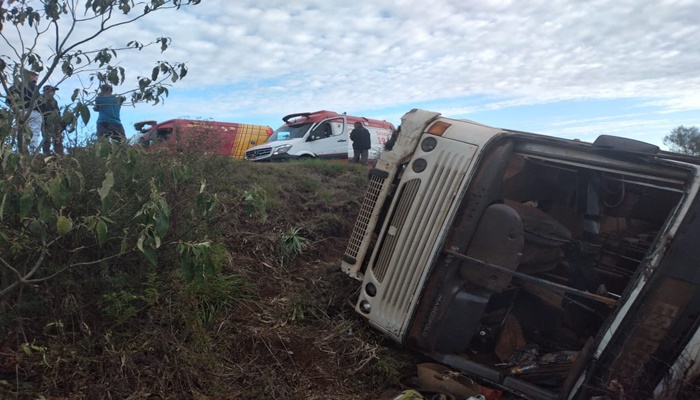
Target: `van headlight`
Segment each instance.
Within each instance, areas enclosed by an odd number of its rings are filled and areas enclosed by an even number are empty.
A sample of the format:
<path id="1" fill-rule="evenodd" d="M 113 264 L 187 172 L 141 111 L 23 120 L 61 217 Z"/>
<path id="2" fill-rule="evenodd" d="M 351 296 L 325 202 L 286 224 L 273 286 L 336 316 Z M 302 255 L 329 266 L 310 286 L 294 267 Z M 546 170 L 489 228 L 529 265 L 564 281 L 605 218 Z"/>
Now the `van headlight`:
<path id="1" fill-rule="evenodd" d="M 276 148 L 275 149 L 273 152 L 274 155 L 285 154 L 291 149 L 292 145 L 284 145 Z"/>

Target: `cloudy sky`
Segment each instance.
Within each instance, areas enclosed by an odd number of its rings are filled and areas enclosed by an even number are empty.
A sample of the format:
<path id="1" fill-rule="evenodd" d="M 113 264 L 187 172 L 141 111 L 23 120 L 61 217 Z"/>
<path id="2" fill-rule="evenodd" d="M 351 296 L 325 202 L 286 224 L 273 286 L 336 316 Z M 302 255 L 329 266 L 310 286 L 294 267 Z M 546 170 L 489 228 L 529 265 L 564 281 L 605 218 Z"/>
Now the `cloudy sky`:
<path id="1" fill-rule="evenodd" d="M 133 88 L 137 75 L 149 75 L 155 61 L 186 62 L 190 73 L 172 87 L 164 105 L 140 105 L 122 108 L 122 119 L 129 136 L 134 122 L 146 119 L 192 118 L 263 124 L 276 128 L 285 114 L 323 109 L 388 120 L 398 125 L 401 115 L 413 108 L 431 109 L 449 117 L 470 119 L 495 126 L 591 141 L 601 134 L 621 135 L 662 145 L 662 139 L 674 126 L 700 126 L 700 23 L 700 3 L 696 0 L 595 0 L 579 1 L 535 0 L 358 0 L 353 2 L 329 0 L 202 0 L 201 4 L 176 11 L 158 12 L 97 39 L 85 50 L 110 45 L 120 47 L 132 40 L 146 42 L 160 36 L 172 37 L 172 45 L 164 54 L 154 49 L 119 54 L 119 64 L 127 69 L 128 85 L 114 89 L 119 93 Z M 72 81 L 63 82 L 59 100 L 68 101 Z M 76 31 L 86 35 L 88 28 Z"/>

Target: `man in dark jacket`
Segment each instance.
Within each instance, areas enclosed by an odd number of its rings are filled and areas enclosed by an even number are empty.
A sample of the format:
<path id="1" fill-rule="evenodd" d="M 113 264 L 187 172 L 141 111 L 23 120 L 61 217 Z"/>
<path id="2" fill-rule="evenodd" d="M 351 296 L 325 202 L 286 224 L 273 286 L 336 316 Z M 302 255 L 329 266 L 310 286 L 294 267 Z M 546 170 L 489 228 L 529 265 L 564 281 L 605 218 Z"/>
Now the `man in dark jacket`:
<path id="1" fill-rule="evenodd" d="M 63 154 L 63 138 L 62 133 L 63 129 L 61 117 L 57 101 L 54 97 L 55 92 L 59 88 L 49 85 L 43 86 L 43 93 L 39 101 L 39 108 L 42 114 L 43 120 L 42 130 L 43 138 L 42 147 L 44 154 L 49 155 L 52 144 L 56 154 Z"/>
<path id="2" fill-rule="evenodd" d="M 354 154 L 352 162 L 359 163 L 363 165 L 367 165 L 368 157 L 368 152 L 371 147 L 371 137 L 369 131 L 364 127 L 360 121 L 354 123 L 354 128 L 350 134 L 350 138 L 353 143 L 353 148 Z"/>

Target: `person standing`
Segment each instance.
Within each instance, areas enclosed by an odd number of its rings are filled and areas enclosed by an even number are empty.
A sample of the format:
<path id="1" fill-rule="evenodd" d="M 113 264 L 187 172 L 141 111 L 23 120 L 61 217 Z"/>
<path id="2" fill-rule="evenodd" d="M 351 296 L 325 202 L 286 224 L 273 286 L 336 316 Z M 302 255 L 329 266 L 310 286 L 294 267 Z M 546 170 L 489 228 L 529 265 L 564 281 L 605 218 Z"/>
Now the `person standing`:
<path id="1" fill-rule="evenodd" d="M 42 129 L 42 116 L 38 107 L 37 101 L 32 102 L 37 88 L 38 73 L 31 71 L 25 71 L 22 80 L 19 85 L 13 85 L 9 90 L 6 102 L 19 118 L 24 118 L 27 110 L 31 109 L 24 126 L 26 127 L 18 131 L 17 143 L 20 151 L 26 151 L 25 145 L 28 141 L 32 152 L 37 151 L 41 143 Z"/>
<path id="2" fill-rule="evenodd" d="M 365 128 L 363 126 L 361 122 L 358 121 L 354 123 L 354 128 L 350 134 L 350 138 L 353 143 L 352 145 L 354 154 L 352 162 L 356 163 L 358 162 L 363 165 L 367 165 L 369 149 L 371 148 L 371 137 L 369 131 Z"/>
<path id="3" fill-rule="evenodd" d="M 45 85 L 42 90 L 44 92 L 39 100 L 39 106 L 43 119 L 42 133 L 43 137 L 42 148 L 45 155 L 50 154 L 51 148 L 53 144 L 54 154 L 63 154 L 63 138 L 62 134 L 63 128 L 60 112 L 57 101 L 53 96 L 58 88 L 50 85 Z"/>
<path id="4" fill-rule="evenodd" d="M 124 129 L 120 119 L 120 112 L 122 100 L 114 95 L 112 86 L 108 84 L 104 84 L 100 86 L 100 92 L 97 97 L 93 109 L 99 112 L 97 123 L 97 130 L 96 134 L 98 138 L 104 137 L 122 142 L 126 139 Z"/>

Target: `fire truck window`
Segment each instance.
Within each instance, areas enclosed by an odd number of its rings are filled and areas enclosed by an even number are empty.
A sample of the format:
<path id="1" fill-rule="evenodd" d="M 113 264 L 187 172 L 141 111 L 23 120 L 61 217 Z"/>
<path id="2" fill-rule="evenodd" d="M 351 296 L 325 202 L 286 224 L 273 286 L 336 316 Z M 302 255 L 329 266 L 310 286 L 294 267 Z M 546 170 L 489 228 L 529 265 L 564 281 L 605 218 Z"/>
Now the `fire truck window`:
<path id="1" fill-rule="evenodd" d="M 167 141 L 170 137 L 172 133 L 173 129 L 171 128 L 166 128 L 162 129 L 158 129 L 157 135 L 159 143 L 160 142 Z"/>

